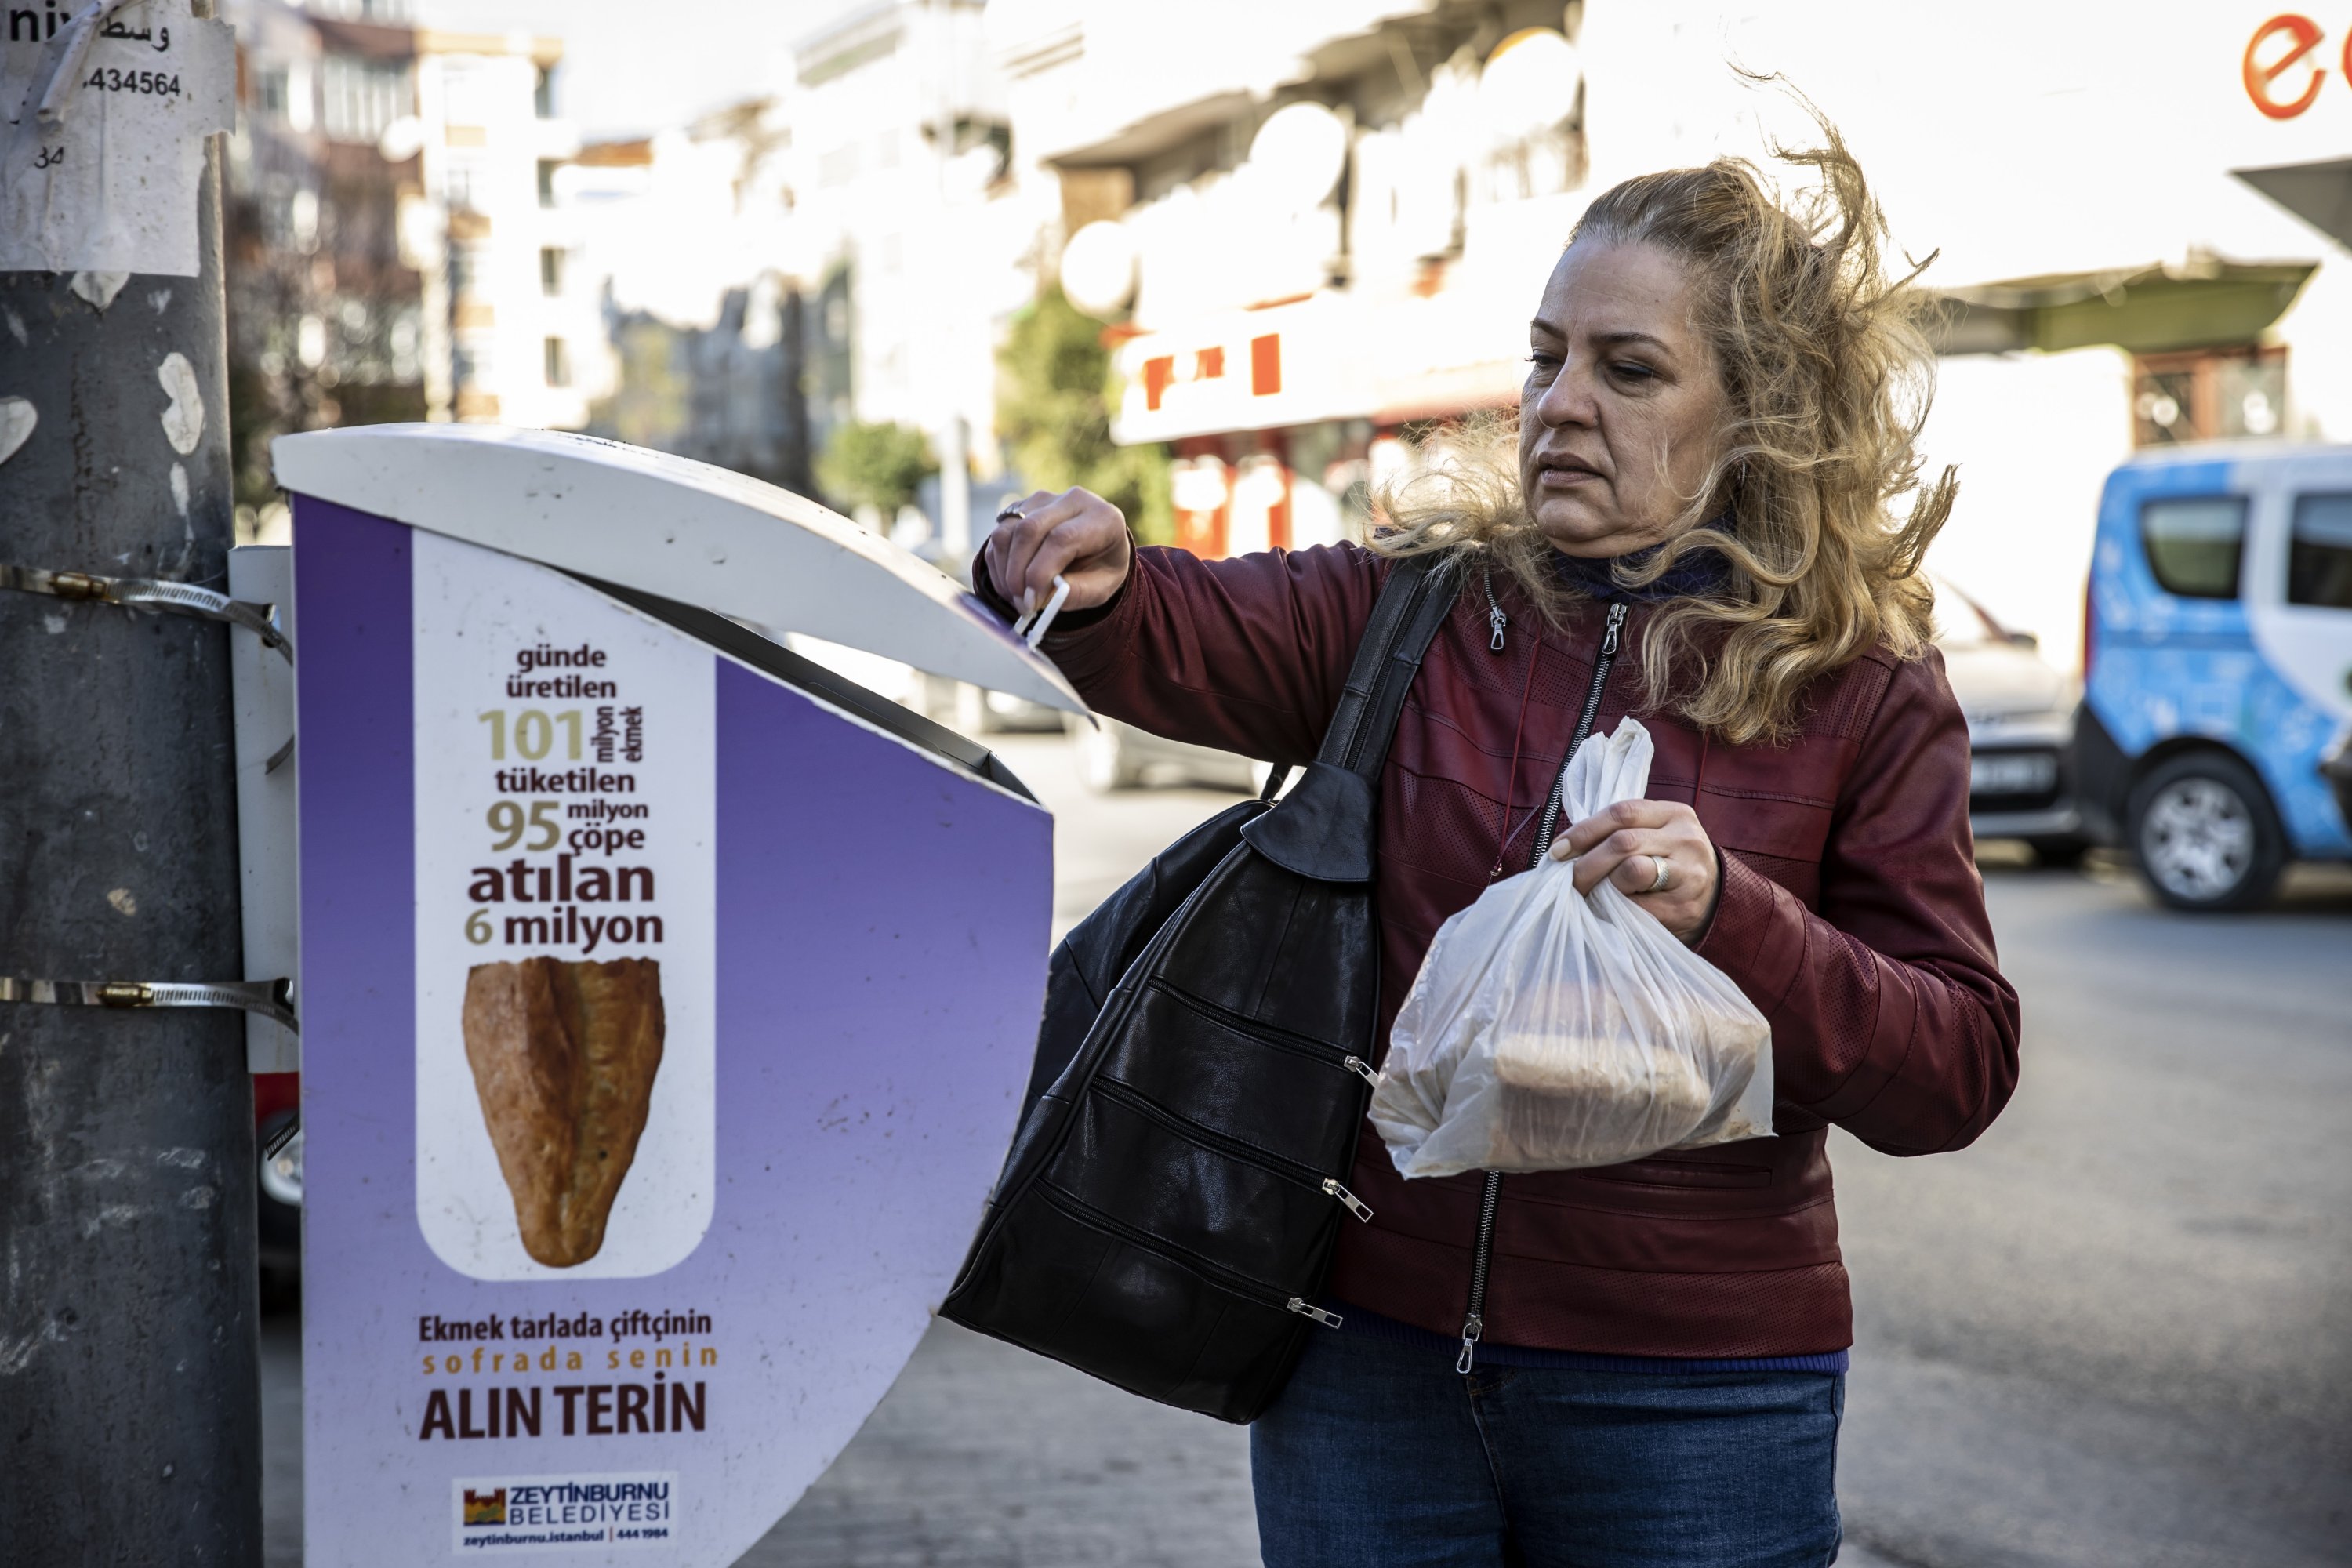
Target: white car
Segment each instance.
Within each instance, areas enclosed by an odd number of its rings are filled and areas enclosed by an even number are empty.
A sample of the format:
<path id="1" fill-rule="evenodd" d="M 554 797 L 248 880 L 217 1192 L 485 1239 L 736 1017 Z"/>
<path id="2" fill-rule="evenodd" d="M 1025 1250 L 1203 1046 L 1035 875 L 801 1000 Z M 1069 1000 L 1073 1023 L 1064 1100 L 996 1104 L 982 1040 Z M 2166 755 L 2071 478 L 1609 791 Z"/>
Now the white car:
<path id="1" fill-rule="evenodd" d="M 2088 843 L 2074 796 L 2071 754 L 2081 695 L 2080 683 L 2041 658 L 2033 634 L 2011 632 L 1961 590 L 1941 580 L 1937 584 L 1937 637 L 1949 682 L 1968 721 L 1971 748 L 1970 818 L 1975 837 L 2026 839 L 2047 862 L 2066 863 L 2079 858 Z"/>
<path id="2" fill-rule="evenodd" d="M 1100 717 L 1098 728 L 1076 716 L 1066 716 L 1066 727 L 1077 753 L 1081 781 L 1091 790 L 1106 792 L 1150 784 L 1179 784 L 1255 793 L 1263 782 L 1265 765 L 1218 749 L 1166 739 L 1108 717 Z"/>
<path id="3" fill-rule="evenodd" d="M 2033 636 L 2008 631 L 1969 596 L 1948 583 L 1937 583 L 1937 641 L 1951 684 L 1968 719 L 1971 742 L 1971 825 L 1978 838 L 2024 838 L 2047 860 L 2071 863 L 2087 846 L 2073 800 L 2068 761 L 2080 685 L 2040 658 Z M 1098 728 L 1073 717 L 1066 725 L 1078 753 L 1080 776 L 1090 789 L 1106 792 L 1155 783 L 1185 784 L 1254 792 L 1265 783 L 1266 765 L 1212 748 L 1169 740 L 1104 717 Z"/>

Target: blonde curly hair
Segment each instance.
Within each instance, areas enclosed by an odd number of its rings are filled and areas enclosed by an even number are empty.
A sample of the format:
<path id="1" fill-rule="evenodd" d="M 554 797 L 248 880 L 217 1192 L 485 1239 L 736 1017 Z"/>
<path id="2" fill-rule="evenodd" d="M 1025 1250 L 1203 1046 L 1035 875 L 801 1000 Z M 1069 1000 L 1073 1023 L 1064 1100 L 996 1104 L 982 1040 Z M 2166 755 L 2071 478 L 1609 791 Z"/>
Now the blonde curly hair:
<path id="1" fill-rule="evenodd" d="M 1716 459 L 1666 544 L 1637 571 L 1619 570 L 1624 586 L 1643 586 L 1701 551 L 1718 551 L 1729 567 L 1721 594 L 1668 601 L 1643 644 L 1646 699 L 1735 743 L 1787 738 L 1809 682 L 1874 647 L 1916 658 L 1929 639 L 1933 595 L 1918 566 L 1952 508 L 1958 479 L 1949 467 L 1924 486 L 1916 444 L 1933 395 L 1934 356 L 1920 326 L 1927 301 L 1911 284 L 1926 263 L 1887 279 L 1885 219 L 1841 136 L 1815 111 L 1822 144 L 1773 154 L 1819 180 L 1805 195 L 1788 201 L 1772 195 L 1752 163 L 1737 158 L 1625 180 L 1593 201 L 1569 242 L 1654 245 L 1682 260 L 1697 297 L 1697 321 L 1727 395 Z M 1377 549 L 1391 555 L 1458 549 L 1507 571 L 1555 624 L 1571 597 L 1520 497 L 1514 422 L 1492 419 L 1444 434 L 1417 476 L 1380 494 Z M 1729 512 L 1730 529 L 1697 526 Z M 1895 502 L 1912 495 L 1906 517 L 1895 518 Z"/>

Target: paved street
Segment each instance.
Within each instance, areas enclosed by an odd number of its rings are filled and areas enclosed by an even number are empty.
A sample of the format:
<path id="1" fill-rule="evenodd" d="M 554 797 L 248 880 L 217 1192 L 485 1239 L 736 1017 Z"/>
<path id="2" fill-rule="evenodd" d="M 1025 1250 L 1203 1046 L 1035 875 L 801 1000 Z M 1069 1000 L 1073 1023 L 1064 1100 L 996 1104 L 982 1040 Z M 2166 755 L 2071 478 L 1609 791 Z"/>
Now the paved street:
<path id="1" fill-rule="evenodd" d="M 2294 1568 L 2352 1561 L 2352 1161 L 2343 1153 L 2352 1110 L 2352 876 L 2301 873 L 2280 910 L 2248 918 L 2192 920 L 2156 910 L 2128 879 L 1990 864 L 1987 874 L 2005 963 L 2027 999 L 2027 1076 L 2015 1103 L 1972 1152 L 1898 1163 L 1842 1138 L 1835 1147 L 1848 1259 L 1857 1281 L 1859 1334 L 1842 1455 L 1848 1564 L 1904 1567 Z M 1243 1432 L 1129 1398 L 1057 1367 L 942 1324 L 841 1461 L 745 1562 L 763 1565 L 1238 1565 L 1255 1561 Z M 1013 737 L 1001 749 L 1059 816 L 1057 920 L 1066 926 L 1183 826 L 1235 798 L 1203 791 L 1157 791 L 1098 799 L 1077 791 L 1061 742 Z M 267 1346 L 273 1564 L 297 1563 L 296 1355 L 291 1320 L 278 1319 Z"/>
<path id="2" fill-rule="evenodd" d="M 2027 871 L 1988 871 L 2003 963 L 2025 998 L 2024 1084 L 2005 1116 L 1969 1153 L 1894 1162 L 1843 1139 L 1835 1150 L 1847 1258 L 1857 1283 L 1858 1340 L 1841 1477 L 1852 1536 L 1897 1563 L 1947 1568 L 2048 1564 L 2318 1564 L 2352 1563 L 2352 1164 L 2342 1124 L 2352 1105 L 2352 879 L 2304 876 L 2276 913 L 2191 920 L 2154 909 L 2135 884 Z"/>

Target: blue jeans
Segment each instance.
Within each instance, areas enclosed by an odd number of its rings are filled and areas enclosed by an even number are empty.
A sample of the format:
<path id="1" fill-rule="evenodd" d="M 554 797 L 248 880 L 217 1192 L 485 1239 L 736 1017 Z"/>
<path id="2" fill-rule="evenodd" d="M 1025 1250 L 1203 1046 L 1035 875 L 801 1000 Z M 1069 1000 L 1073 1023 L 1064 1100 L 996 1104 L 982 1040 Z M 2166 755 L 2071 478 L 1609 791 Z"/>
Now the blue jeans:
<path id="1" fill-rule="evenodd" d="M 1832 1481 L 1844 1378 L 1827 1373 L 1603 1372 L 1485 1366 L 1465 1378 L 1454 1371 L 1450 1355 L 1352 1332 L 1317 1332 L 1284 1395 L 1252 1428 L 1253 1479 L 1265 1568 L 1817 1568 L 1834 1562 L 1841 1534 Z"/>

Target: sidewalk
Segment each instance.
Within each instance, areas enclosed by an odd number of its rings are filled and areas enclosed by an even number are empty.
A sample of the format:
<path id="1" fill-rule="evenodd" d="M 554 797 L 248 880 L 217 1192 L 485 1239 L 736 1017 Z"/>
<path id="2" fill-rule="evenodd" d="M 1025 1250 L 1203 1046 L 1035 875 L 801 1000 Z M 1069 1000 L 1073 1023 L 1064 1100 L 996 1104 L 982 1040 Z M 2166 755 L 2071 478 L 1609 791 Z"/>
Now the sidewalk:
<path id="1" fill-rule="evenodd" d="M 860 1436 L 789 1516 L 740 1562 L 740 1568 L 1250 1568 L 1258 1563 L 1245 1430 L 1134 1399 L 1074 1372 L 946 1323 L 936 1324 Z M 1847 1544 L 1838 1568 L 1928 1568 Z M 1053 1411 L 1050 1423 L 1024 1423 L 1024 1447 L 1008 1448 L 1004 1419 L 1011 1412 Z"/>
<path id="2" fill-rule="evenodd" d="M 1246 1568 L 1258 1563 L 1245 1430 L 1139 1400 L 1046 1360 L 942 1322 L 934 1325 L 889 1394 L 839 1460 L 774 1531 L 740 1562 L 745 1568 Z M 1013 1432 L 1005 1419 L 1016 1411 L 1025 1417 Z"/>

